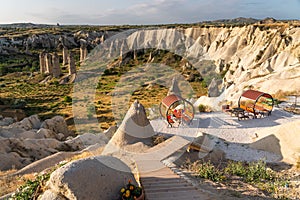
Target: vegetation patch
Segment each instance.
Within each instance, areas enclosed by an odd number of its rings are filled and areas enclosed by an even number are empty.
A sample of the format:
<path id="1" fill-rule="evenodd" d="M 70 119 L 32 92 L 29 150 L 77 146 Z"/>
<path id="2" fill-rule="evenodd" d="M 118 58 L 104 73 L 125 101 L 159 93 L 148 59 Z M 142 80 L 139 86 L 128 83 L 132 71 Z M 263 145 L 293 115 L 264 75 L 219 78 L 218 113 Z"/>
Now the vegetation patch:
<path id="1" fill-rule="evenodd" d="M 194 177 L 208 180 L 213 182 L 220 183 L 226 187 L 230 188 L 238 182 L 239 186 L 245 185 L 247 186 L 246 190 L 245 188 L 241 189 L 246 191 L 249 187 L 255 188 L 265 195 L 277 199 L 288 199 L 292 197 L 292 193 L 288 192 L 295 190 L 295 187 L 291 184 L 290 180 L 290 176 L 285 175 L 272 169 L 268 167 L 265 162 L 260 160 L 261 161 L 249 162 L 244 162 L 230 161 L 222 163 L 216 164 L 209 162 L 200 161 L 192 162 L 188 161 L 184 164 L 184 168 L 191 172 Z M 233 190 L 237 190 L 237 188 L 233 188 Z"/>

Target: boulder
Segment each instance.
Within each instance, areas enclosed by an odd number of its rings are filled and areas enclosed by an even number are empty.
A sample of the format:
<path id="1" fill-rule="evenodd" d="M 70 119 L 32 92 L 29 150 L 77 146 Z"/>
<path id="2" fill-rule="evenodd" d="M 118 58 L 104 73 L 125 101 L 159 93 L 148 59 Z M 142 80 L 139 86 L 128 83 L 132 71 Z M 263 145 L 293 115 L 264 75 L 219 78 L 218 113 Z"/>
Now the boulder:
<path id="1" fill-rule="evenodd" d="M 132 184 L 137 184 L 135 180 L 134 176 L 131 172 L 130 168 L 118 159 L 113 157 L 107 156 L 100 156 L 98 157 L 88 158 L 76 161 L 68 164 L 58 169 L 52 173 L 48 185 L 49 189 L 42 197 L 49 194 L 56 194 L 65 198 L 70 199 L 78 199 L 83 200 L 87 199 L 102 200 L 110 200 L 119 198 L 120 189 L 125 186 L 130 179 L 134 183 Z"/>
<path id="2" fill-rule="evenodd" d="M 23 167 L 35 161 L 43 158 L 53 154 L 60 151 L 68 151 L 72 150 L 68 145 L 59 141 L 55 139 L 33 139 L 11 138 L 0 139 L 0 156 L 1 154 L 0 163 L 0 170 L 5 170 L 14 168 L 18 169 Z"/>
<path id="3" fill-rule="evenodd" d="M 62 133 L 63 135 L 64 133 L 65 138 L 69 136 L 70 136 L 71 133 L 69 131 L 66 123 L 63 117 L 61 116 L 56 116 L 54 117 L 46 120 L 41 124 L 41 128 L 48 129 L 52 131 L 56 134 Z"/>
<path id="4" fill-rule="evenodd" d="M 292 164 L 296 164 L 299 162 L 300 152 L 299 144 L 300 140 L 300 131 L 299 133 L 300 120 L 295 121 L 276 126 L 271 127 L 262 129 L 256 131 L 257 138 L 255 138 L 255 142 L 251 143 L 249 147 L 270 152 L 281 156 L 283 162 Z"/>
<path id="5" fill-rule="evenodd" d="M 39 197 L 39 200 L 51 200 L 49 199 L 54 200 L 66 200 L 66 198 L 61 196 L 60 196 L 54 192 L 50 190 L 48 190 L 44 192 L 42 196 Z"/>
<path id="6" fill-rule="evenodd" d="M 108 141 L 107 137 L 103 134 L 98 134 L 86 133 L 82 135 L 79 135 L 76 137 L 66 141 L 64 142 L 73 149 L 80 150 L 82 150 L 91 145 L 98 144 L 99 144 L 102 146 L 104 146 Z"/>
<path id="7" fill-rule="evenodd" d="M 10 117 L 7 117 L 3 118 L 0 122 L 0 126 L 7 126 L 14 123 L 14 119 Z"/>
<path id="8" fill-rule="evenodd" d="M 14 152 L 9 152 L 4 154 L 0 153 L 0 170 L 2 171 L 9 170 L 13 168 L 18 169 L 30 163 L 31 162 L 29 158 L 22 158 L 18 153 Z"/>
<path id="9" fill-rule="evenodd" d="M 38 116 L 39 115 L 32 115 L 32 116 L 25 118 L 21 121 L 16 123 L 15 125 L 26 130 L 37 129 L 39 129 L 41 125 L 41 122 Z"/>
<path id="10" fill-rule="evenodd" d="M 46 138 L 56 138 L 55 133 L 52 131 L 48 129 L 42 128 L 40 128 L 37 132 L 37 134 L 42 136 Z"/>

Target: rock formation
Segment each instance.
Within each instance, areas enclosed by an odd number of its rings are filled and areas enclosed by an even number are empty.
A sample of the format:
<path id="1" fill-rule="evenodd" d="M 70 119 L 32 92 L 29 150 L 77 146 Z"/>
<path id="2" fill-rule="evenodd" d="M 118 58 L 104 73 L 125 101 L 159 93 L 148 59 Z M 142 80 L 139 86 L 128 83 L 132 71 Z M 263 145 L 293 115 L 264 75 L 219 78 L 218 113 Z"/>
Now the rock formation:
<path id="1" fill-rule="evenodd" d="M 116 132 L 113 136 L 111 140 L 114 144 L 120 147 L 124 146 L 125 145 L 135 144 L 136 143 L 141 142 L 146 145 L 148 145 L 152 144 L 152 142 L 151 137 L 155 134 L 152 126 L 147 118 L 145 109 L 143 105 L 141 104 L 136 100 L 135 101 L 131 106 L 126 115 L 122 123 Z"/>
<path id="2" fill-rule="evenodd" d="M 220 91 L 219 85 L 221 85 L 222 81 L 223 80 L 218 80 L 215 78 L 213 78 L 209 86 L 208 87 L 208 97 L 218 97 L 221 93 L 221 89 Z"/>
<path id="3" fill-rule="evenodd" d="M 53 71 L 53 75 L 55 78 L 59 78 L 61 75 L 62 74 L 59 61 L 59 57 L 57 53 L 55 52 L 52 56 Z"/>
<path id="4" fill-rule="evenodd" d="M 286 27 L 284 26 L 263 28 L 256 25 L 249 25 L 241 27 L 225 27 L 188 28 L 184 30 L 184 42 L 180 42 L 183 36 L 177 29 L 140 30 L 135 32 L 128 37 L 127 42 L 129 48 L 165 48 L 187 58 L 189 62 L 201 73 L 201 60 L 221 61 L 216 72 L 220 71 L 223 78 L 224 96 L 225 100 L 237 102 L 240 95 L 247 86 L 251 85 L 256 89 L 274 94 L 280 90 L 293 92 L 294 91 L 300 90 L 300 80 L 296 74 L 299 74 L 300 66 L 299 60 L 300 54 L 299 50 L 300 40 L 300 27 Z M 221 72 L 220 67 L 223 68 Z M 294 71 L 294 73 L 289 72 Z"/>
<path id="5" fill-rule="evenodd" d="M 86 58 L 88 53 L 87 48 L 87 42 L 85 40 L 81 39 L 80 42 L 80 62 L 83 62 Z"/>
<path id="6" fill-rule="evenodd" d="M 282 160 L 283 161 L 288 163 L 295 164 L 299 161 L 300 152 L 299 145 L 299 138 L 300 134 L 299 132 L 300 120 L 296 120 L 298 121 L 291 122 L 277 126 L 267 128 L 256 131 L 257 138 L 255 138 L 255 142 L 251 143 L 249 147 L 270 152 L 274 153 L 281 156 Z"/>
<path id="7" fill-rule="evenodd" d="M 63 64 L 64 66 L 68 64 L 68 54 L 69 56 L 68 48 L 65 46 L 64 45 L 62 50 L 63 60 Z"/>
<path id="8" fill-rule="evenodd" d="M 119 198 L 120 190 L 130 179 L 133 184 L 137 185 L 133 174 L 128 166 L 117 158 L 106 156 L 99 156 L 97 157 L 83 159 L 70 163 L 58 169 L 52 173 L 48 185 L 48 190 L 41 196 L 40 200 L 53 199 L 93 199 L 110 200 Z"/>
<path id="9" fill-rule="evenodd" d="M 0 170 L 6 170 L 14 168 L 19 169 L 35 161 L 48 156 L 54 153 L 65 150 L 73 150 L 68 145 L 63 142 L 58 140 L 58 138 L 62 139 L 67 137 L 71 135 L 71 134 L 67 128 L 63 118 L 58 116 L 45 122 L 41 122 L 37 115 L 34 115 L 12 124 L 13 121 L 5 124 L 1 122 L 0 131 Z M 0 122 L 5 121 L 7 119 L 3 118 Z"/>
<path id="10" fill-rule="evenodd" d="M 181 94 L 178 84 L 177 78 L 175 76 L 172 80 L 172 83 L 167 95 L 171 95 L 174 94 L 178 96 L 181 96 Z"/>
<path id="11" fill-rule="evenodd" d="M 46 64 L 45 57 L 45 53 L 43 50 L 39 55 L 40 70 L 40 73 L 43 74 L 46 72 Z"/>
<path id="12" fill-rule="evenodd" d="M 72 51 L 71 53 L 70 51 L 68 58 L 68 63 L 69 71 L 69 75 L 76 74 L 76 68 L 75 61 L 73 55 Z"/>
<path id="13" fill-rule="evenodd" d="M 47 53 L 45 55 L 45 61 L 46 73 L 51 74 L 53 73 L 53 67 L 52 58 L 51 54 Z"/>

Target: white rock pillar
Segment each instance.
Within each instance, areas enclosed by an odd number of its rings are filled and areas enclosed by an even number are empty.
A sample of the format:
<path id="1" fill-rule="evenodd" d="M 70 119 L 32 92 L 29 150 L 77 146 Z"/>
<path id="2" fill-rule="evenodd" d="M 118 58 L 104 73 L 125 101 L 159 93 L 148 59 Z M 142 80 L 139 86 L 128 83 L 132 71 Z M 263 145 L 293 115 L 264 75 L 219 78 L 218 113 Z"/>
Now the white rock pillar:
<path id="1" fill-rule="evenodd" d="M 39 56 L 40 71 L 41 74 L 44 74 L 46 71 L 46 67 L 45 56 L 45 52 L 44 51 L 40 53 Z"/>
<path id="2" fill-rule="evenodd" d="M 63 64 L 64 66 L 68 64 L 68 56 L 69 52 L 68 54 L 68 48 L 65 46 L 64 45 L 62 50 L 63 58 Z"/>
<path id="3" fill-rule="evenodd" d="M 80 42 L 81 43 L 80 48 L 80 62 L 82 62 L 86 59 L 88 51 L 87 50 L 87 45 L 85 40 L 81 39 Z"/>
<path id="4" fill-rule="evenodd" d="M 47 53 L 46 52 L 45 59 L 46 73 L 52 74 L 53 72 L 52 58 L 51 54 Z"/>
<path id="5" fill-rule="evenodd" d="M 59 78 L 61 75 L 62 74 L 59 61 L 59 57 L 57 53 L 56 52 L 52 55 L 53 71 L 53 75 L 55 78 Z"/>
<path id="6" fill-rule="evenodd" d="M 75 61 L 73 55 L 72 51 L 71 53 L 70 51 L 68 59 L 69 71 L 69 75 L 71 75 L 76 73 L 76 68 Z"/>

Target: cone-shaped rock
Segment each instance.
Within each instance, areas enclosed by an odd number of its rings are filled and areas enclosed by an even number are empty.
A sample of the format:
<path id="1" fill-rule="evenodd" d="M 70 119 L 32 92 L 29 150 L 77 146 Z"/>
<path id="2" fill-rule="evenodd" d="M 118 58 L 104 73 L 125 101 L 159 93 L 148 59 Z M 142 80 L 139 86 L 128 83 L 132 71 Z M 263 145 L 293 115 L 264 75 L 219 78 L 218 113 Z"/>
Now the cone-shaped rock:
<path id="1" fill-rule="evenodd" d="M 181 94 L 180 90 L 178 86 L 178 82 L 176 77 L 175 76 L 172 80 L 172 84 L 169 90 L 167 96 L 168 94 L 168 96 L 173 94 L 179 96 L 181 96 Z"/>
<path id="2" fill-rule="evenodd" d="M 145 107 L 136 100 L 131 106 L 126 115 L 121 125 L 118 129 L 116 133 L 114 135 L 111 140 L 115 145 L 120 146 L 128 145 L 138 143 L 136 142 L 141 142 L 146 145 L 151 145 L 152 141 L 151 137 L 155 134 L 153 128 L 150 123 L 146 115 Z"/>

